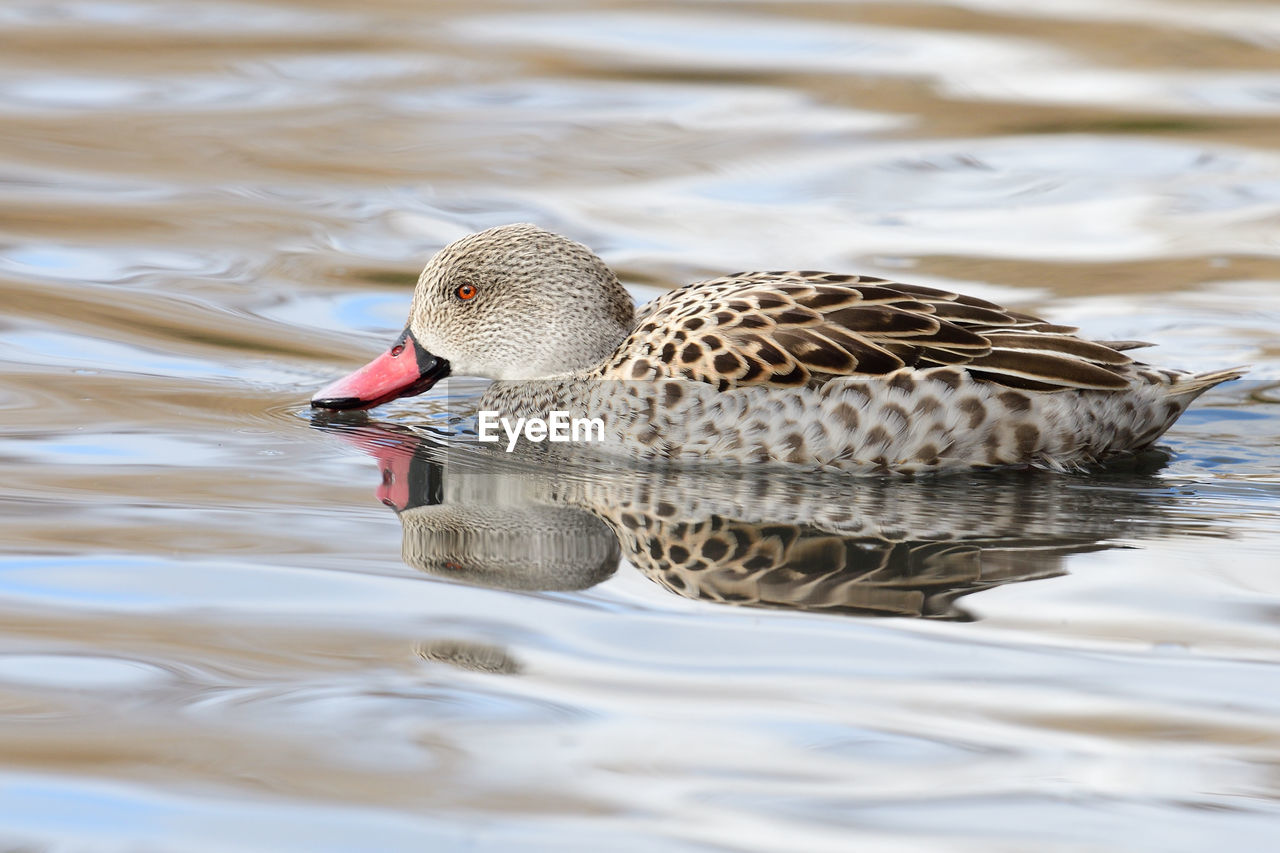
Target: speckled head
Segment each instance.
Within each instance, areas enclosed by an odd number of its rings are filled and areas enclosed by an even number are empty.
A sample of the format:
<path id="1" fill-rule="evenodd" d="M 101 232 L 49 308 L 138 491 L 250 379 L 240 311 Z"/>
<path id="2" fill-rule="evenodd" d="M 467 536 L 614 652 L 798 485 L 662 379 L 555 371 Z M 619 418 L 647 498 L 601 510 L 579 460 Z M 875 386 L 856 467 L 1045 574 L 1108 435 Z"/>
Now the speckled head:
<path id="1" fill-rule="evenodd" d="M 460 239 L 439 252 L 420 274 L 410 314 L 409 329 L 424 348 L 450 361 L 456 373 L 498 379 L 531 379 L 582 369 L 602 361 L 627 336 L 635 312 L 632 301 L 611 270 L 585 246 L 527 223 L 494 228 Z"/>
<path id="2" fill-rule="evenodd" d="M 449 373 L 496 379 L 534 379 L 586 369 L 604 360 L 627 337 L 634 318 L 634 304 L 611 270 L 585 246 L 530 224 L 516 224 L 493 228 L 461 239 L 445 247 L 427 264 L 417 282 L 406 330 L 389 351 L 355 373 L 324 388 L 312 398 L 314 408 L 367 408 L 398 397 L 421 393 Z"/>

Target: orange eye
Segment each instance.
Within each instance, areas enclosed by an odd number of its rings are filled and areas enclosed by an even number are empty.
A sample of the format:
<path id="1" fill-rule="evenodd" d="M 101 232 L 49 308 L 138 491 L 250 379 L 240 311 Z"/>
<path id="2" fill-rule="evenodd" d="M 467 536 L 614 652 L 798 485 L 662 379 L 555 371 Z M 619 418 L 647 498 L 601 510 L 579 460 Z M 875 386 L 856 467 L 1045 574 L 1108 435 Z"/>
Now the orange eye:
<path id="1" fill-rule="evenodd" d="M 478 290 L 474 285 L 469 284 L 465 284 L 458 287 L 455 292 L 457 297 L 462 300 L 469 300 L 477 296 Z"/>

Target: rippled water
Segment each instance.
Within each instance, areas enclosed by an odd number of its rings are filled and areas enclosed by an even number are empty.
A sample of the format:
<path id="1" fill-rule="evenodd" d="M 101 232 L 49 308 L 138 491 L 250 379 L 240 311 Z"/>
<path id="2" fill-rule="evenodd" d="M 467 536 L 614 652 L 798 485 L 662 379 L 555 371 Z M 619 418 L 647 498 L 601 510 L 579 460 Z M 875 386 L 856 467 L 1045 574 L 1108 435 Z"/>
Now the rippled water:
<path id="1" fill-rule="evenodd" d="M 1270 2 L 960 0 L 910 3 L 339 3 L 14 0 L 0 10 L 0 738 L 0 847 L 27 850 L 1133 850 L 1273 849 L 1280 815 L 1280 229 L 1280 20 Z M 1084 477 L 1002 474 L 907 482 L 531 467 L 449 450 L 404 422 L 445 418 L 446 397 L 397 403 L 360 418 L 311 419 L 309 393 L 381 349 L 401 327 L 416 269 L 445 241 L 483 226 L 531 220 L 593 245 L 644 299 L 668 285 L 741 268 L 831 268 L 957 288 L 1080 325 L 1093 337 L 1152 340 L 1158 364 L 1209 369 L 1251 363 L 1249 379 L 1213 390 L 1167 435 L 1164 454 Z M 663 556 L 694 541 L 711 555 L 698 571 L 664 569 Z M 714 559 L 722 547 L 758 559 L 747 568 Z"/>

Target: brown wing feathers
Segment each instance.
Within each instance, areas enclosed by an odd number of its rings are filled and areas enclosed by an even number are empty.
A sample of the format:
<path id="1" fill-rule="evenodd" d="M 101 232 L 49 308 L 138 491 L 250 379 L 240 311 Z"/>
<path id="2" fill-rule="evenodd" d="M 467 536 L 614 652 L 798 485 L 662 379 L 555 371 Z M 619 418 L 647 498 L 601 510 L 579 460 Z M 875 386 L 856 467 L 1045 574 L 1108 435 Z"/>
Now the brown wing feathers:
<path id="1" fill-rule="evenodd" d="M 1110 390 L 1128 386 L 1122 370 L 1133 361 L 1118 350 L 1140 345 L 1136 342 L 1094 343 L 1074 336 L 1075 328 L 1051 324 L 1033 316 L 1005 309 L 991 302 L 940 290 L 877 279 L 806 271 L 796 272 L 745 273 L 687 286 L 661 297 L 641 311 L 642 325 L 620 349 L 620 353 L 663 354 L 663 359 L 648 362 L 657 375 L 680 376 L 728 386 L 754 384 L 797 385 L 832 376 L 885 374 L 904 367 L 963 366 L 976 377 L 1015 387 L 1048 390 L 1071 388 Z"/>

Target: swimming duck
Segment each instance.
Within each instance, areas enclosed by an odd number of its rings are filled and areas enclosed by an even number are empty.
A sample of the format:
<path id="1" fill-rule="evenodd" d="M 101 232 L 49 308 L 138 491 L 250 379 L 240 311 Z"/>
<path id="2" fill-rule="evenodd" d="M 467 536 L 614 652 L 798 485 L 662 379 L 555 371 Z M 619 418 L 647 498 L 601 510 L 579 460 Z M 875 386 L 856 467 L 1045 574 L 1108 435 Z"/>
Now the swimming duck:
<path id="1" fill-rule="evenodd" d="M 358 371 L 319 390 L 310 405 L 325 409 L 362 409 L 425 391 L 450 374 L 494 379 L 478 406 L 514 418 L 546 417 L 555 410 L 604 421 L 606 450 L 634 459 L 689 463 L 781 464 L 868 474 L 909 473 L 1017 465 L 1069 470 L 1150 447 L 1203 391 L 1243 374 L 1237 369 L 1198 373 L 1151 367 L 1125 354 L 1143 342 L 1085 340 L 1075 330 L 971 296 L 873 277 L 812 271 L 742 272 L 677 288 L 637 309 L 610 267 L 580 243 L 529 224 L 514 224 L 469 235 L 445 247 L 426 265 L 416 285 L 407 326 L 389 350 Z"/>

